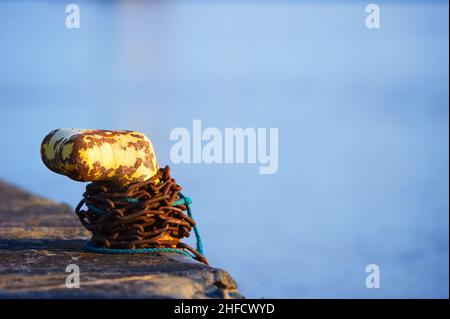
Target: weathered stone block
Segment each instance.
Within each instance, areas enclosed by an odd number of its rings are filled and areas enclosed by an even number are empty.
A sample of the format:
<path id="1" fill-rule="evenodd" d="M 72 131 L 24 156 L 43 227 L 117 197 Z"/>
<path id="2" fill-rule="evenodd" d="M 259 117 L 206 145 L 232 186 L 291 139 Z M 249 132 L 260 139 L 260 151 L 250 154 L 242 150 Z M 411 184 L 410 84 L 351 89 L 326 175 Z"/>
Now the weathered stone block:
<path id="1" fill-rule="evenodd" d="M 84 251 L 83 247 L 90 234 L 82 227 L 73 211 L 70 207 L 39 197 L 0 181 L 0 298 L 241 298 L 235 282 L 229 274 L 223 270 L 211 267 L 177 254 L 103 255 Z M 80 288 L 67 288 L 65 283 L 67 275 L 66 266 L 70 264 L 76 264 L 80 270 Z"/>

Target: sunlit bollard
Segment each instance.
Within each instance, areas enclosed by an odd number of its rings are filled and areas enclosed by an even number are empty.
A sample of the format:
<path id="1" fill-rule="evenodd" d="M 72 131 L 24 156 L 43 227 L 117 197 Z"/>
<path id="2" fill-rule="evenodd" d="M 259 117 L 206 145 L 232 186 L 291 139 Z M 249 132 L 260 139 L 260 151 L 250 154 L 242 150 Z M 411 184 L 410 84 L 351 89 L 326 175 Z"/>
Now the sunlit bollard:
<path id="1" fill-rule="evenodd" d="M 90 251 L 101 253 L 128 253 L 175 252 L 195 258 L 207 264 L 203 251 L 201 239 L 190 209 L 191 199 L 180 192 L 181 188 L 171 176 L 169 167 L 159 168 L 151 141 L 142 133 L 131 131 L 122 131 L 59 129 L 51 132 L 44 139 L 41 145 L 41 156 L 44 163 L 49 169 L 77 181 L 89 182 L 82 199 L 75 210 L 81 222 L 92 234 L 91 242 L 85 247 Z M 193 228 L 197 241 L 197 250 L 182 242 L 181 239 L 188 237 Z"/>

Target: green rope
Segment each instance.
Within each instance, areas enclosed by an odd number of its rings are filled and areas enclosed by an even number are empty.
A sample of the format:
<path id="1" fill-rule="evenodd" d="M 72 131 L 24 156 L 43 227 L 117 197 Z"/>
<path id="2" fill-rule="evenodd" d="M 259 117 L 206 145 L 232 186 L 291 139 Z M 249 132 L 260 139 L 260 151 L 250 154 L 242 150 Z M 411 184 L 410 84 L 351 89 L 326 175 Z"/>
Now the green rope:
<path id="1" fill-rule="evenodd" d="M 86 204 L 86 205 L 90 210 L 99 215 L 101 215 L 105 213 L 104 211 L 92 205 Z"/>
<path id="2" fill-rule="evenodd" d="M 167 252 L 173 252 L 181 254 L 195 259 L 195 257 L 188 253 L 180 249 L 174 248 L 151 248 L 129 249 L 115 249 L 94 247 L 88 243 L 85 247 L 86 250 L 97 253 L 118 254 L 135 254 L 144 253 Z M 185 196 L 180 192 L 179 194 L 181 198 L 172 204 L 172 206 L 185 205 L 187 210 L 188 216 L 194 220 L 191 209 L 192 199 L 189 197 Z M 203 243 L 198 229 L 197 225 L 193 225 L 194 233 L 196 237 L 196 250 L 202 255 L 204 255 Z M 90 204 L 86 204 L 87 207 L 96 214 L 100 215 L 106 212 Z M 121 200 L 131 203 L 136 203 L 140 201 L 134 198 L 122 198 Z"/>
<path id="3" fill-rule="evenodd" d="M 190 218 L 194 220 L 190 206 L 193 200 L 189 197 L 184 196 L 181 192 L 179 194 L 181 198 L 180 200 L 174 203 L 173 206 L 177 206 L 174 204 L 181 205 L 176 203 L 182 201 L 183 201 L 185 206 L 186 206 L 188 215 Z M 196 238 L 196 250 L 202 255 L 204 255 L 203 245 L 202 241 L 197 225 L 195 224 L 193 228 Z"/>
<path id="4" fill-rule="evenodd" d="M 122 249 L 102 248 L 93 246 L 89 243 L 85 244 L 85 249 L 91 252 L 97 253 L 112 254 L 134 254 L 151 253 L 172 252 L 180 254 L 189 257 L 196 259 L 194 256 L 181 249 L 173 248 L 149 248 L 127 249 Z"/>

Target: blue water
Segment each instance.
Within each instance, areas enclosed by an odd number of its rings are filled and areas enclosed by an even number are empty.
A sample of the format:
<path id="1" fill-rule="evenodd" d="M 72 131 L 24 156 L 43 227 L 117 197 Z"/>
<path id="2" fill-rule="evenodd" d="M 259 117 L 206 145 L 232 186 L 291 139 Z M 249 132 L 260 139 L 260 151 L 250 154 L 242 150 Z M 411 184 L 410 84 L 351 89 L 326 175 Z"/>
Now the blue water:
<path id="1" fill-rule="evenodd" d="M 153 140 L 160 165 L 171 164 L 174 175 L 194 201 L 193 206 L 211 264 L 228 270 L 237 280 L 242 293 L 249 297 L 329 298 L 375 298 L 449 297 L 449 241 L 449 122 L 448 3 L 441 1 L 378 1 L 381 11 L 381 29 L 370 30 L 365 27 L 365 3 L 356 1 L 336 2 L 254 1 L 89 2 L 77 1 L 81 10 L 81 29 L 65 29 L 65 4 L 57 1 L 1 1 L 0 6 L 0 177 L 41 195 L 75 206 L 85 185 L 52 173 L 42 164 L 39 155 L 40 141 L 50 130 L 61 127 L 141 130 Z M 279 168 L 275 175 L 259 175 L 256 164 L 174 164 L 170 162 L 170 131 L 178 126 L 191 129 L 193 119 L 200 119 L 204 127 L 279 128 Z M 366 289 L 365 265 L 377 263 L 381 271 L 381 288 Z"/>

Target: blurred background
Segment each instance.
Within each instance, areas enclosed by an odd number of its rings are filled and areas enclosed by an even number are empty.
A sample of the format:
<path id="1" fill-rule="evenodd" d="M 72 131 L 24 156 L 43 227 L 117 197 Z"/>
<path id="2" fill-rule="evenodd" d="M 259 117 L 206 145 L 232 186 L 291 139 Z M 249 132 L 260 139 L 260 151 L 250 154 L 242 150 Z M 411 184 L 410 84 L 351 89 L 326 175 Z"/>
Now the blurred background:
<path id="1" fill-rule="evenodd" d="M 449 32 L 448 2 L 444 1 L 376 1 L 381 11 L 381 29 L 368 29 L 365 25 L 367 1 L 267 1 L 76 1 L 80 8 L 80 29 L 67 29 L 65 25 L 67 3 L 60 1 L 1 1 L 0 6 L 0 178 L 39 194 L 73 206 L 80 200 L 85 185 L 50 172 L 41 162 L 39 148 L 43 137 L 53 129 L 66 127 L 139 130 L 152 139 L 161 166 L 170 164 L 174 176 L 193 200 L 194 213 L 202 233 L 207 255 L 212 265 L 228 270 L 237 281 L 242 294 L 255 298 L 380 298 L 448 297 L 449 243 Z M 178 126 L 192 130 L 192 119 L 201 119 L 203 127 L 279 128 L 279 168 L 275 175 L 259 175 L 256 164 L 174 164 L 170 162 L 170 131 Z M 365 267 L 373 262 L 381 268 L 381 289 L 367 289 Z"/>

